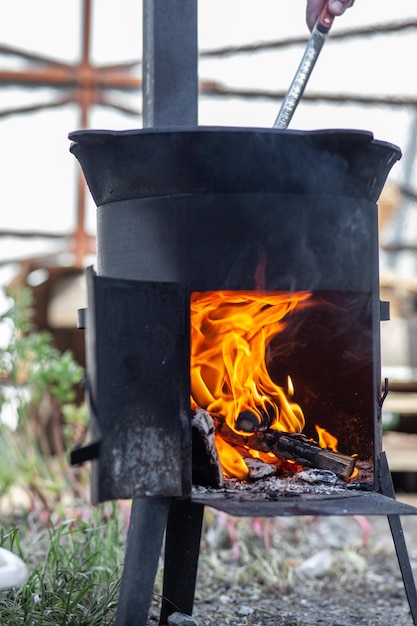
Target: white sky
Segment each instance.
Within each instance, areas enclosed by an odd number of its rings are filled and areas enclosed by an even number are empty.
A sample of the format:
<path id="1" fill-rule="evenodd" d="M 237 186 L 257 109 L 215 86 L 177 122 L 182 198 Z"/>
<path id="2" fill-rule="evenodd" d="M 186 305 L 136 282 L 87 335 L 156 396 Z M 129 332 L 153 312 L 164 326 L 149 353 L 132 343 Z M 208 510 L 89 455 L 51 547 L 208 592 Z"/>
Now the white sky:
<path id="1" fill-rule="evenodd" d="M 68 232 L 73 228 L 75 216 L 75 182 L 78 165 L 69 151 L 68 133 L 79 126 L 76 107 L 67 107 L 29 115 L 0 118 L 1 189 L 0 198 L 0 228 L 33 229 Z M 417 73 L 415 66 L 417 47 L 417 28 L 397 35 L 384 35 L 340 42 L 329 39 L 322 51 L 307 88 L 311 91 L 417 96 Z M 308 33 L 305 21 L 305 0 L 198 0 L 200 50 L 275 39 Z M 81 1 L 76 0 L 10 0 L 0 4 L 0 43 L 65 60 L 75 60 L 80 52 Z M 376 138 L 393 142 L 402 148 L 405 156 L 390 175 L 393 180 L 401 180 L 405 162 L 415 157 L 407 153 L 414 111 L 406 108 L 341 106 L 301 102 L 289 128 L 355 128 L 373 131 Z M 231 87 L 259 88 L 267 90 L 287 90 L 304 51 L 304 46 L 294 46 L 288 49 L 201 60 L 200 79 L 213 79 Z M 98 63 L 129 61 L 141 58 L 141 0 L 95 0 L 93 22 L 93 58 Z M 271 127 L 279 110 L 280 102 L 201 97 L 199 121 L 201 125 L 218 125 Z M 417 0 L 356 0 L 355 6 L 335 21 L 332 31 L 417 18 Z M 0 85 L 0 110 L 19 105 L 25 106 L 51 97 L 48 90 L 5 88 Z M 91 128 L 123 129 L 141 127 L 142 120 L 97 107 L 91 117 Z M 0 260 L 22 254 L 42 253 L 47 249 L 44 241 L 0 240 Z M 0 67 L 7 69 L 20 67 L 13 57 L 0 56 Z M 88 226 L 92 233 L 95 228 L 95 206 L 88 200 Z M 142 99 L 138 93 L 136 105 L 140 108 Z M 135 103 L 131 95 L 128 104 Z"/>

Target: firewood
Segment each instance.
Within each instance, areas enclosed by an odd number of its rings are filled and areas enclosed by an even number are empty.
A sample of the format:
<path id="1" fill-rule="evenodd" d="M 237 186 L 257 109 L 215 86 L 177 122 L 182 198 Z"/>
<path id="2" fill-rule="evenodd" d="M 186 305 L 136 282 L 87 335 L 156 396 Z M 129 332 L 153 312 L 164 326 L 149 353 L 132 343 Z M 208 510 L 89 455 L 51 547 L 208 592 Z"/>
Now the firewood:
<path id="1" fill-rule="evenodd" d="M 255 431 L 251 434 L 245 435 L 235 432 L 224 422 L 216 421 L 216 427 L 218 432 L 225 441 L 234 446 L 242 446 L 263 452 L 272 452 L 276 457 L 294 461 L 300 465 L 310 467 L 332 471 L 338 476 L 345 479 L 351 476 L 357 459 L 328 449 L 323 449 L 315 442 L 309 439 L 303 433 L 287 433 L 268 428 L 264 430 Z"/>
<path id="2" fill-rule="evenodd" d="M 195 411 L 192 421 L 192 467 L 193 483 L 196 484 L 218 488 L 223 487 L 223 475 L 214 437 L 215 429 L 213 420 L 210 414 L 204 410 L 199 408 Z"/>

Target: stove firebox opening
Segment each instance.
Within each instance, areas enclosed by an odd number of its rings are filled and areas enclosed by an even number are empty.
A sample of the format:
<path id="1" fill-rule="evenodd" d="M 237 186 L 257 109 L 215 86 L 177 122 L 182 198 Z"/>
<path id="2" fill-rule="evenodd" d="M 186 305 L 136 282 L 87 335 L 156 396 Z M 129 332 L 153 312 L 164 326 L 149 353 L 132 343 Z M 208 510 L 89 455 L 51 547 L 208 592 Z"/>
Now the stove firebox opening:
<path id="1" fill-rule="evenodd" d="M 224 290 L 191 293 L 191 314 L 191 405 L 195 415 L 204 410 L 207 418 L 212 420 L 219 463 L 224 478 L 251 484 L 257 477 L 272 476 L 283 477 L 295 475 L 308 469 L 332 475 L 336 483 L 371 487 L 374 476 L 373 449 L 373 397 L 372 334 L 370 294 L 353 292 L 273 291 L 253 291 Z"/>

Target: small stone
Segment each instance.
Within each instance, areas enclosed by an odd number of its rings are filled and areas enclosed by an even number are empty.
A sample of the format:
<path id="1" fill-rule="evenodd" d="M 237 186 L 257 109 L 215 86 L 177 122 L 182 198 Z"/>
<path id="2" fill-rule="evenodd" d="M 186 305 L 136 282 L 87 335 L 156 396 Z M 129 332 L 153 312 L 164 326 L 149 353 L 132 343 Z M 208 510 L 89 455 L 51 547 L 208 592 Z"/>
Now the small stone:
<path id="1" fill-rule="evenodd" d="M 232 603 L 232 599 L 229 595 L 225 594 L 221 594 L 219 598 L 220 602 L 223 604 L 228 604 Z"/>
<path id="2" fill-rule="evenodd" d="M 237 614 L 241 616 L 246 616 L 251 615 L 254 613 L 254 609 L 248 606 L 244 605 L 241 605 L 237 610 Z"/>
<path id="3" fill-rule="evenodd" d="M 179 612 L 176 612 L 168 616 L 168 626 L 201 626 L 201 623 L 197 619 L 187 615 Z"/>
<path id="4" fill-rule="evenodd" d="M 303 562 L 295 568 L 295 573 L 305 575 L 311 578 L 316 578 L 322 576 L 330 570 L 333 564 L 333 558 L 330 550 L 322 550 Z"/>

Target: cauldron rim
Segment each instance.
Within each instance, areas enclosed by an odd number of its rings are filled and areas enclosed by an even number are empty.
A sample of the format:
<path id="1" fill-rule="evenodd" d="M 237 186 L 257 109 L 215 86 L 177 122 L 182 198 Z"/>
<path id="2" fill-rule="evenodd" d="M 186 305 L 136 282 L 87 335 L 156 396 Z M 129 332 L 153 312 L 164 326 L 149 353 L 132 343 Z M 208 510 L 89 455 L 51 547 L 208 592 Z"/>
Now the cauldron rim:
<path id="1" fill-rule="evenodd" d="M 306 130 L 300 129 L 276 129 L 261 127 L 215 126 L 166 126 L 158 127 L 123 129 L 80 129 L 72 131 L 67 135 L 72 142 L 93 142 L 106 140 L 110 141 L 125 137 L 151 135 L 191 133 L 204 134 L 208 133 L 241 134 L 253 134 L 278 135 L 298 137 L 310 137 L 318 142 L 325 141 L 360 144 L 375 142 L 401 150 L 398 146 L 390 142 L 375 139 L 373 132 L 365 129 L 333 128 L 327 128 Z"/>
<path id="2" fill-rule="evenodd" d="M 92 129 L 74 131 L 69 134 L 70 150 L 80 162 L 90 190 L 97 206 L 117 201 L 143 197 L 180 195 L 198 193 L 256 193 L 260 192 L 346 195 L 376 201 L 394 162 L 401 158 L 401 149 L 390 142 L 375 140 L 371 131 L 342 129 L 303 130 L 238 127 L 172 127 L 119 130 Z"/>

